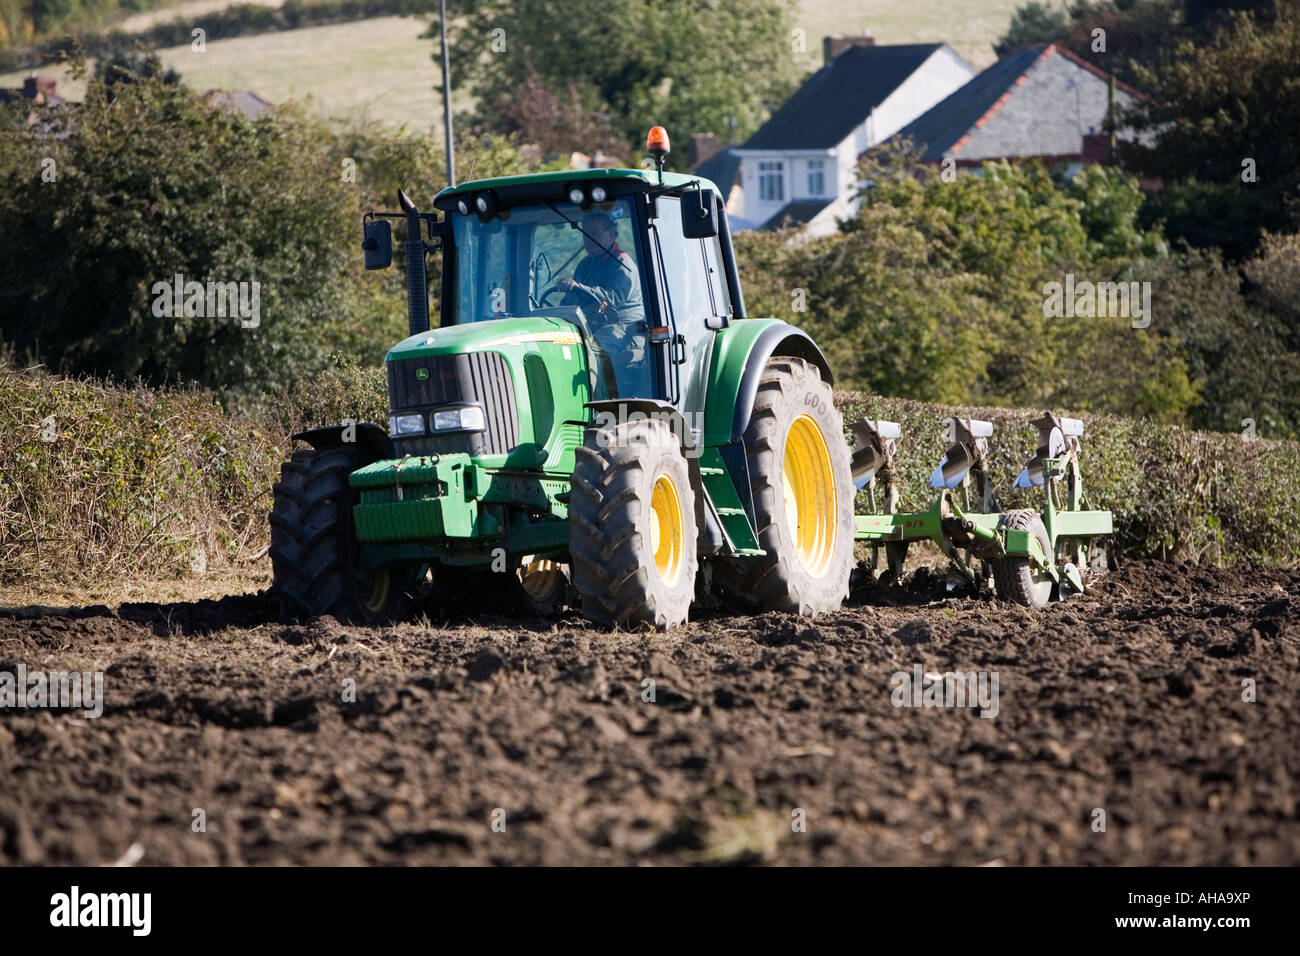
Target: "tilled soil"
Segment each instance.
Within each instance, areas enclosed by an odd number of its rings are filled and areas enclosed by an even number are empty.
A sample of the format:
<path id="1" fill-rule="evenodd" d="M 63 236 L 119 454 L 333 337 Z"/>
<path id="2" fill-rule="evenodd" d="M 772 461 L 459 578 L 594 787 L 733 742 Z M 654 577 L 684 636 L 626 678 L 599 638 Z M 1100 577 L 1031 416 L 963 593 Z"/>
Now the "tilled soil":
<path id="1" fill-rule="evenodd" d="M 1300 864 L 1300 625 L 1299 572 L 1129 563 L 1087 595 L 1036 613 L 984 597 L 949 597 L 923 574 L 910 591 L 856 593 L 854 605 L 826 618 L 710 616 L 668 635 L 592 631 L 575 615 L 552 621 L 481 615 L 370 630 L 323 620 L 279 624 L 271 601 L 255 596 L 172 605 L 141 604 L 0 616 L 0 670 L 104 670 L 105 708 L 96 720 L 48 710 L 0 709 L 0 863 L 289 864 L 689 863 L 878 864 Z M 916 666 L 927 672 L 983 671 L 998 678 L 997 707 L 896 707 L 895 676 Z"/>

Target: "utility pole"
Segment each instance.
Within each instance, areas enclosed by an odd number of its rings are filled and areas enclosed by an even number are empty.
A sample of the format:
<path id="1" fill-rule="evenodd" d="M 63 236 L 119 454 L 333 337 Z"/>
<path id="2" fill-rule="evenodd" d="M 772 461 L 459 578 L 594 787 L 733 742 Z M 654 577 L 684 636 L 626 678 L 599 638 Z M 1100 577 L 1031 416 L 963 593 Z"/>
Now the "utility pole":
<path id="1" fill-rule="evenodd" d="M 456 186 L 455 167 L 454 142 L 451 107 L 451 90 L 446 25 L 446 0 L 440 0 L 440 24 L 442 87 L 446 160 L 448 186 Z"/>

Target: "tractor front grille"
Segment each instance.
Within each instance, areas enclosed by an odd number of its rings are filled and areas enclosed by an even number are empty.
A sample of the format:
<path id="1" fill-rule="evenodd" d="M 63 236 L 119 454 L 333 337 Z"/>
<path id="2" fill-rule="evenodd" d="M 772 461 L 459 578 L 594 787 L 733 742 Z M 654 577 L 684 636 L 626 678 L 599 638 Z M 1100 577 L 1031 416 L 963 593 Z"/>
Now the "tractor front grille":
<path id="1" fill-rule="evenodd" d="M 518 422 L 513 381 L 508 365 L 498 352 L 477 352 L 451 356 L 420 357 L 388 362 L 389 409 L 392 414 L 419 412 L 428 420 L 428 413 L 436 407 L 459 403 L 475 403 L 485 410 L 485 431 L 397 439 L 394 443 L 397 454 L 424 455 L 440 453 L 463 452 L 474 455 L 505 454 L 518 445 Z"/>

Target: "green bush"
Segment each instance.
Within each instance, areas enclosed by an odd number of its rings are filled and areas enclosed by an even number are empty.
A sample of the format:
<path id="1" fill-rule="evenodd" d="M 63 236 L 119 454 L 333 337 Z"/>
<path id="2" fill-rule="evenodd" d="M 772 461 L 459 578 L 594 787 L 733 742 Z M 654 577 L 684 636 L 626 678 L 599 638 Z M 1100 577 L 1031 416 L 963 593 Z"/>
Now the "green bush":
<path id="1" fill-rule="evenodd" d="M 824 348 L 843 387 L 945 404 L 964 402 L 1011 407 L 1057 407 L 1086 412 L 1154 418 L 1167 423 L 1237 431 L 1251 417 L 1261 435 L 1287 439 L 1300 433 L 1300 315 L 1294 305 L 1300 290 L 1300 248 L 1295 237 L 1268 237 L 1258 258 L 1232 268 L 1214 251 L 1171 252 L 1160 231 L 1140 228 L 1142 197 L 1135 178 L 1113 169 L 1088 166 L 1063 187 L 1036 165 L 985 164 L 978 175 L 959 175 L 953 182 L 911 165 L 905 150 L 868 161 L 862 209 L 836 233 L 822 238 L 766 231 L 741 233 L 735 242 L 750 314 L 779 316 L 807 330 Z M 1149 283 L 1148 327 L 1134 327 L 1129 317 L 1046 317 L 1044 308 L 1046 283 L 1064 284 L 1067 274 L 1082 282 Z"/>
<path id="2" fill-rule="evenodd" d="M 208 107 L 186 89 L 153 77 L 108 88 L 93 81 L 65 139 L 53 140 L 32 134 L 5 137 L 0 148 L 0 166 L 10 187 L 0 195 L 0 267 L 8 279 L 0 288 L 0 334 L 22 354 L 69 373 L 187 384 L 236 391 L 287 384 L 292 370 L 320 367 L 355 291 L 363 282 L 355 248 L 360 201 L 356 187 L 341 180 L 328 135 L 303 116 L 276 112 L 251 121 L 235 110 Z M 178 275 L 187 281 L 258 284 L 261 306 L 256 328 L 234 316 L 165 314 L 157 290 Z"/>
<path id="3" fill-rule="evenodd" d="M 44 364 L 56 372 L 210 388 L 240 408 L 260 392 L 278 392 L 329 367 L 332 353 L 372 366 L 407 333 L 401 270 L 365 272 L 358 247 L 362 211 L 395 208 L 397 186 L 405 186 L 426 209 L 442 183 L 441 156 L 416 134 L 367 126 L 333 129 L 292 110 L 274 110 L 251 121 L 236 110 L 207 106 L 188 89 L 145 74 L 110 89 L 100 80 L 90 82 L 85 105 L 56 114 L 72 120 L 66 138 L 51 139 L 36 129 L 15 128 L 0 138 L 0 173 L 10 187 L 0 193 L 0 274 L 0 339 L 24 362 Z M 157 293 L 179 274 L 187 281 L 258 283 L 261 321 L 251 328 L 234 316 L 160 314 Z M 520 168 L 519 154 L 509 142 L 491 137 L 465 143 L 460 155 L 465 167 L 486 176 Z"/>

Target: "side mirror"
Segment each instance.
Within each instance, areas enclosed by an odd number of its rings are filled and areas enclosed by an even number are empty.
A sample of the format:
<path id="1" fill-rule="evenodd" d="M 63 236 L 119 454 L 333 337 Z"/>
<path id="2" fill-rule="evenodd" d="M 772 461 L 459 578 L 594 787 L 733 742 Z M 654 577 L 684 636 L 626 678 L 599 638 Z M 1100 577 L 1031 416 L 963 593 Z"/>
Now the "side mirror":
<path id="1" fill-rule="evenodd" d="M 719 223 L 714 191 L 710 189 L 697 188 L 684 191 L 681 196 L 682 231 L 685 238 L 694 238 L 699 239 L 716 237 L 719 233 Z"/>
<path id="2" fill-rule="evenodd" d="M 383 219 L 369 219 L 364 222 L 363 227 L 364 236 L 362 246 L 365 257 L 365 269 L 370 270 L 388 268 L 392 263 L 392 239 L 390 222 Z"/>

